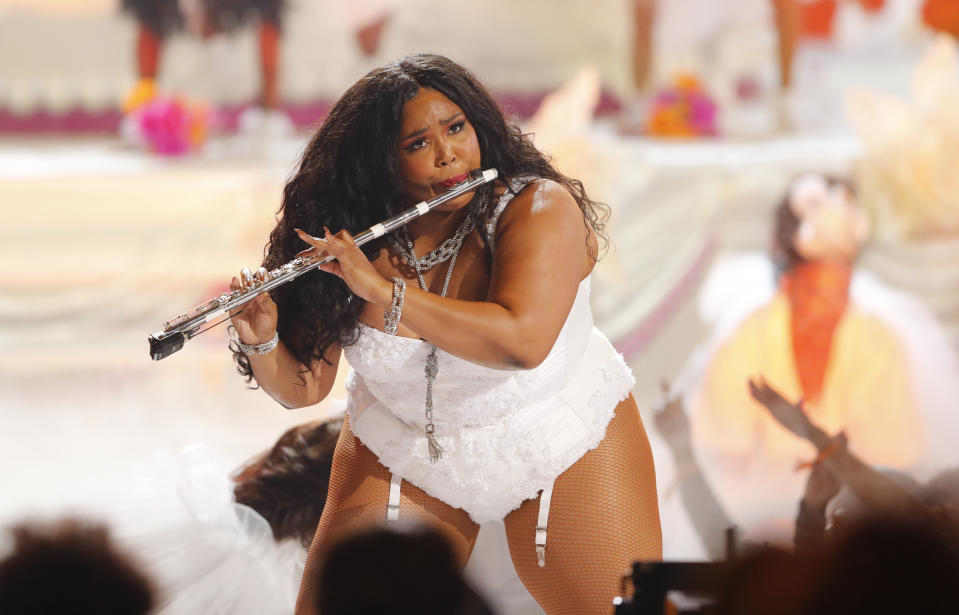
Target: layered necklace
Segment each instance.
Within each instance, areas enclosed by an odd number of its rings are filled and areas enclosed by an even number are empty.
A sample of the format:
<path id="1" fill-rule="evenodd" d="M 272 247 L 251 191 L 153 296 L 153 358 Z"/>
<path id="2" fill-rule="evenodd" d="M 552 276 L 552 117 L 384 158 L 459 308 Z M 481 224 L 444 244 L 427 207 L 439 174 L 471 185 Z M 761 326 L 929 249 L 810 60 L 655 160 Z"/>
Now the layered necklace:
<path id="1" fill-rule="evenodd" d="M 446 296 L 459 251 L 465 238 L 474 228 L 471 216 L 467 215 L 454 234 L 433 250 L 421 257 L 417 257 L 414 250 L 414 242 L 405 227 L 401 227 L 387 237 L 389 244 L 415 272 L 421 289 L 429 292 L 423 274 L 439 264 L 450 261 L 440 295 L 442 297 Z M 433 419 L 433 384 L 438 373 L 437 347 L 431 342 L 424 369 L 426 381 L 425 416 L 426 420 L 425 429 L 431 463 L 441 458 L 444 451 L 436 440 Z"/>

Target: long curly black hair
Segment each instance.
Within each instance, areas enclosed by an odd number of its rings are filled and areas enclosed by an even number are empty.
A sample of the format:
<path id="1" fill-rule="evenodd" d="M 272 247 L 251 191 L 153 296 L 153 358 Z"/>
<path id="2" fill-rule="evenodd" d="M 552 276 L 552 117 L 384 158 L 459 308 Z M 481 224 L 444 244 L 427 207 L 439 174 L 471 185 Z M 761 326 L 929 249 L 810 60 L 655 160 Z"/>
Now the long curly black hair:
<path id="1" fill-rule="evenodd" d="M 316 237 L 327 227 L 334 232 L 344 229 L 357 233 L 413 205 L 402 195 L 396 148 L 404 106 L 422 87 L 438 91 L 460 107 L 474 127 L 480 148 L 482 169 L 496 168 L 504 181 L 526 174 L 560 182 L 579 204 L 585 223 L 593 229 L 606 246 L 605 224 L 609 211 L 605 205 L 590 200 L 581 182 L 560 174 L 513 122 L 508 121 L 490 94 L 470 71 L 443 56 L 418 53 L 372 71 L 348 89 L 336 103 L 306 149 L 298 169 L 285 187 L 279 221 L 270 236 L 263 266 L 270 270 L 283 264 L 307 247 L 293 231 L 297 227 Z M 358 334 L 357 319 L 364 306 L 341 279 L 323 272 L 312 271 L 270 292 L 279 309 L 278 335 L 304 367 L 323 359 L 326 350 L 335 343 L 345 346 L 355 343 Z M 490 182 L 477 189 L 467 208 L 477 227 L 483 230 L 494 206 L 494 187 Z M 239 372 L 249 379 L 253 376 L 248 359 L 232 345 Z M 375 241 L 362 247 L 368 257 L 378 250 Z"/>

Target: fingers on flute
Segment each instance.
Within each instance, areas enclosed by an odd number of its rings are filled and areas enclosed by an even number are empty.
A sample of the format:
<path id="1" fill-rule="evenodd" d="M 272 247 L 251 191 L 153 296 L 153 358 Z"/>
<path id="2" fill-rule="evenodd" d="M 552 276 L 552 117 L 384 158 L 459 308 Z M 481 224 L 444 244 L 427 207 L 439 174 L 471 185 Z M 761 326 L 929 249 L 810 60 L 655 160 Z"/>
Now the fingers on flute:
<path id="1" fill-rule="evenodd" d="M 338 261 L 331 261 L 331 262 L 320 265 L 319 269 L 325 272 L 330 273 L 338 277 L 343 278 L 342 267 Z"/>
<path id="2" fill-rule="evenodd" d="M 343 245 L 352 247 L 354 244 L 354 240 L 352 235 L 348 231 L 344 229 L 335 234 L 334 234 L 326 227 L 324 227 L 325 234 L 324 239 L 331 244 Z"/>
<path id="3" fill-rule="evenodd" d="M 252 284 L 254 279 L 251 270 L 247 267 L 243 267 L 240 272 L 240 276 L 241 284 L 243 288 L 249 288 Z"/>
<path id="4" fill-rule="evenodd" d="M 311 236 L 304 231 L 298 228 L 294 230 L 302 240 L 311 245 L 315 247 L 323 247 L 326 243 L 325 239 Z"/>
<path id="5" fill-rule="evenodd" d="M 235 276 L 231 278 L 229 288 L 233 291 L 240 289 L 240 280 Z M 230 309 L 229 313 L 231 317 L 237 315 L 241 310 L 241 308 L 235 308 L 231 310 Z"/>

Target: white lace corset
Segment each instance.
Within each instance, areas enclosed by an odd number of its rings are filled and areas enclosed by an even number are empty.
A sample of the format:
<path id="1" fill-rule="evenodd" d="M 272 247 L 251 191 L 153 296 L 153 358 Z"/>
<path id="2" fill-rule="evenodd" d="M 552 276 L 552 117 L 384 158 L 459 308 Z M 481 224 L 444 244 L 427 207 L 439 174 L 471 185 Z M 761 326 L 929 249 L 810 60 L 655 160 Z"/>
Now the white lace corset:
<path id="1" fill-rule="evenodd" d="M 393 336 L 362 324 L 357 341 L 343 350 L 352 370 L 347 380 L 347 407 L 352 431 L 390 471 L 450 505 L 466 510 L 477 523 L 501 519 L 525 500 L 536 495 L 582 455 L 600 443 L 618 402 L 627 397 L 635 381 L 624 360 L 594 326 L 589 302 L 590 278 L 581 281 L 571 310 L 547 358 L 532 370 L 501 370 L 484 367 L 438 350 L 438 373 L 433 388 L 435 436 L 444 450 L 443 458 L 431 464 L 424 434 L 426 377 L 423 371 L 430 344 L 416 339 Z M 507 202 L 522 184 L 506 193 L 497 208 L 490 225 L 491 231 Z"/>
<path id="2" fill-rule="evenodd" d="M 567 320 L 547 358 L 536 368 L 529 370 L 498 370 L 472 363 L 441 350 L 437 351 L 439 370 L 433 386 L 434 422 L 438 433 L 443 433 L 445 427 L 480 427 L 498 421 L 512 409 L 525 406 L 563 388 L 581 359 L 593 327 L 589 298 L 590 281 L 587 277 L 581 283 Z M 421 340 L 388 335 L 380 330 L 361 324 L 360 336 L 356 343 L 344 348 L 346 359 L 375 398 L 389 407 L 392 414 L 410 426 L 424 427 L 425 383 L 424 367 L 429 345 Z"/>

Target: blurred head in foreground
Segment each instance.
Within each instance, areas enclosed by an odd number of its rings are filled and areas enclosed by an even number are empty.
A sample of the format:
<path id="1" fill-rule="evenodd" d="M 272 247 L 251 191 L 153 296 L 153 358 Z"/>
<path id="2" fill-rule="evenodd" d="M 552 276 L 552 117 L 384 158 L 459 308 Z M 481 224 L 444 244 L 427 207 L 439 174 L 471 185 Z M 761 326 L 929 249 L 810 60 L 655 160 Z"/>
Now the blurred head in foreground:
<path id="1" fill-rule="evenodd" d="M 405 525 L 397 523 L 386 527 L 369 528 L 346 538 L 332 548 L 320 572 L 317 610 L 325 615 L 357 615 L 373 613 L 416 613 L 420 615 L 492 615 L 492 611 L 463 579 L 452 550 L 446 539 L 435 530 L 423 525 Z"/>
<path id="2" fill-rule="evenodd" d="M 151 584 L 138 567 L 114 547 L 105 526 L 74 520 L 66 519 L 46 525 L 16 525 L 11 530 L 14 545 L 13 550 L 0 564 L 0 613 L 7 615 L 47 614 L 66 615 L 146 615 L 154 607 L 154 596 Z"/>

